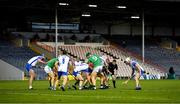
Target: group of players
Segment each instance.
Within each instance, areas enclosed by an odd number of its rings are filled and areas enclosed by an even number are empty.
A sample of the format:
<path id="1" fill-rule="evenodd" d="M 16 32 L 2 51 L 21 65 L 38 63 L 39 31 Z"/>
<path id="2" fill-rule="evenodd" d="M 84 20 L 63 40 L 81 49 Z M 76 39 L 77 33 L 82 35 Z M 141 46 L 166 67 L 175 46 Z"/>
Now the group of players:
<path id="1" fill-rule="evenodd" d="M 100 56 L 95 54 L 92 54 L 89 52 L 86 53 L 86 60 L 82 61 L 77 56 L 75 60 L 72 59 L 68 56 L 66 51 L 62 51 L 59 55 L 58 58 L 54 58 L 46 62 L 42 60 L 45 58 L 43 55 L 34 57 L 29 60 L 26 65 L 26 68 L 29 73 L 30 78 L 29 79 L 29 89 L 33 89 L 32 84 L 33 81 L 35 77 L 34 66 L 39 62 L 45 64 L 44 71 L 48 74 L 50 83 L 50 89 L 52 90 L 56 90 L 59 85 L 62 90 L 63 91 L 65 91 L 65 87 L 68 81 L 68 74 L 73 75 L 73 76 L 76 81 L 72 86 L 75 89 L 77 89 L 77 84 L 79 90 L 86 89 L 90 89 L 95 90 L 96 88 L 96 80 L 98 76 L 100 80 L 100 89 L 105 89 L 109 88 L 109 76 L 111 76 L 112 77 L 113 87 L 116 88 L 116 75 L 118 68 L 117 63 L 116 65 L 116 60 L 111 61 L 104 55 Z M 144 70 L 137 62 L 130 59 L 131 58 L 125 58 L 127 59 L 123 62 L 132 67 L 132 73 L 130 78 L 124 82 L 123 83 L 123 84 L 127 84 L 130 79 L 134 78 L 136 82 L 136 90 L 141 90 L 141 86 L 139 84 L 139 79 L 142 74 L 143 74 Z M 60 80 L 62 78 L 62 82 L 61 87 L 59 84 Z"/>

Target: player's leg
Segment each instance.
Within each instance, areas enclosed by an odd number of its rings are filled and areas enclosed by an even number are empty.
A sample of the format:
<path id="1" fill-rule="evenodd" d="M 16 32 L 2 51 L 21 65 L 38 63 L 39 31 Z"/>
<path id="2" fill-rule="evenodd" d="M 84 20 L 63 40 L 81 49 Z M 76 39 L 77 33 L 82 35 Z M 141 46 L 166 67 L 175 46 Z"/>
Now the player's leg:
<path id="1" fill-rule="evenodd" d="M 67 75 L 67 83 L 66 83 L 68 87 L 68 89 L 71 89 L 71 86 L 69 82 L 70 81 Z"/>
<path id="2" fill-rule="evenodd" d="M 73 71 L 73 75 L 76 82 L 71 86 L 76 90 L 77 89 L 76 86 L 77 85 L 79 84 L 79 79 L 77 77 L 78 72 Z"/>
<path id="3" fill-rule="evenodd" d="M 99 66 L 98 69 L 98 75 L 100 78 L 100 88 L 103 88 L 104 90 L 104 83 L 105 77 L 103 71 L 102 73 L 103 66 Z"/>
<path id="4" fill-rule="evenodd" d="M 108 78 L 106 73 L 104 71 L 103 75 L 104 73 L 104 83 L 103 81 L 104 85 L 108 85 Z"/>
<path id="5" fill-rule="evenodd" d="M 94 86 L 92 86 L 94 90 L 95 88 L 96 90 L 96 80 L 97 72 L 95 71 L 94 70 L 91 74 L 92 85 Z"/>
<path id="6" fill-rule="evenodd" d="M 58 70 L 57 69 L 59 68 L 53 67 L 54 80 L 54 90 L 56 90 L 57 83 L 56 83 L 58 79 Z"/>
<path id="7" fill-rule="evenodd" d="M 79 80 L 79 90 L 83 89 L 82 88 L 83 82 L 83 78 L 80 73 L 77 75 L 77 79 Z"/>
<path id="8" fill-rule="evenodd" d="M 111 74 L 105 73 L 105 79 L 104 84 L 105 84 L 108 89 L 110 85 L 109 83 L 109 79 L 113 76 Z"/>
<path id="9" fill-rule="evenodd" d="M 48 73 L 48 75 L 49 87 L 50 89 L 52 87 L 51 82 L 51 77 L 49 75 Z"/>
<path id="10" fill-rule="evenodd" d="M 98 67 L 94 68 L 92 73 L 91 74 L 91 78 L 93 86 L 93 89 L 96 89 L 96 81 L 97 73 L 101 73 L 102 71 L 102 67 L 104 66 L 96 66 Z"/>
<path id="11" fill-rule="evenodd" d="M 140 73 L 136 73 L 135 79 L 136 85 L 136 90 L 140 90 L 141 88 L 140 83 L 139 85 Z"/>
<path id="12" fill-rule="evenodd" d="M 63 74 L 59 71 L 58 70 L 57 76 L 57 80 L 55 81 L 54 90 L 56 90 L 57 86 L 58 84 L 59 86 L 59 81 L 62 75 Z"/>
<path id="13" fill-rule="evenodd" d="M 104 84 L 105 88 L 109 88 L 109 77 L 107 72 L 103 72 L 104 76 Z"/>
<path id="14" fill-rule="evenodd" d="M 35 77 L 35 73 L 34 70 L 30 69 L 29 72 L 30 77 L 29 82 L 29 89 L 33 89 L 32 84 Z"/>
<path id="15" fill-rule="evenodd" d="M 63 82 L 61 87 L 62 91 L 65 91 L 65 86 L 67 82 L 67 76 L 62 76 Z"/>
<path id="16" fill-rule="evenodd" d="M 83 64 L 85 65 L 80 66 L 81 74 L 79 75 L 78 73 L 78 76 L 80 81 L 79 85 L 80 83 L 79 88 L 82 89 L 81 86 L 82 88 L 82 84 L 85 89 L 87 88 L 86 84 L 89 82 L 90 85 L 91 83 L 90 77 L 91 78 L 90 74 L 92 71 L 93 70 L 89 69 L 89 65 L 87 64 Z M 85 76 L 85 81 L 84 78 L 82 76 Z M 84 82 L 83 83 L 83 81 L 84 81 Z"/>
<path id="17" fill-rule="evenodd" d="M 53 90 L 56 90 L 56 88 L 58 81 L 57 83 L 58 77 L 58 73 L 57 72 L 53 72 L 54 76 L 54 80 L 53 84 L 54 82 Z"/>
<path id="18" fill-rule="evenodd" d="M 100 88 L 103 89 L 104 89 L 104 82 L 105 78 L 103 73 L 98 73 L 98 77 L 100 77 Z"/>
<path id="19" fill-rule="evenodd" d="M 114 75 L 112 75 L 112 80 L 114 88 L 116 88 L 116 76 Z"/>
<path id="20" fill-rule="evenodd" d="M 51 68 L 51 66 L 50 68 L 47 64 L 44 69 L 44 70 L 48 75 L 49 77 L 50 89 L 53 89 L 54 87 L 54 74 Z"/>
<path id="21" fill-rule="evenodd" d="M 62 91 L 65 91 L 65 86 L 67 82 L 67 72 L 62 72 L 62 78 L 63 82 L 61 87 Z"/>
<path id="22" fill-rule="evenodd" d="M 107 71 L 107 66 L 103 66 L 102 73 L 104 77 L 102 81 L 103 81 L 103 85 L 102 83 L 103 87 L 104 88 L 108 88 L 107 77 L 107 73 L 106 69 Z"/>
<path id="23" fill-rule="evenodd" d="M 74 85 L 71 86 L 76 90 L 76 88 L 77 90 L 76 85 L 78 85 L 80 81 L 79 80 L 75 78 L 76 82 L 75 81 Z"/>
<path id="24" fill-rule="evenodd" d="M 88 68 L 87 67 L 86 71 L 83 72 L 83 74 L 85 77 L 83 84 L 83 88 L 87 89 L 88 88 L 87 85 L 88 84 L 92 85 L 91 76 L 92 70 Z"/>
<path id="25" fill-rule="evenodd" d="M 52 90 L 50 89 L 52 89 L 51 78 L 49 74 L 46 75 L 48 75 L 49 87 L 48 89 Z"/>
<path id="26" fill-rule="evenodd" d="M 55 91 L 59 83 L 59 80 L 57 79 L 55 82 L 54 89 Z"/>
<path id="27" fill-rule="evenodd" d="M 88 80 L 86 78 L 83 83 L 83 87 L 84 89 L 88 89 L 88 86 L 87 85 L 91 83 L 88 83 Z"/>
<path id="28" fill-rule="evenodd" d="M 91 74 L 87 74 L 86 79 L 87 77 L 87 81 L 90 85 L 91 83 L 92 85 Z"/>
<path id="29" fill-rule="evenodd" d="M 86 82 L 84 80 L 84 83 L 89 83 L 91 85 L 92 85 L 91 74 L 92 72 L 90 68 L 89 71 L 85 73 L 86 78 Z M 84 84 L 84 85 L 85 85 L 86 84 Z"/>
<path id="30" fill-rule="evenodd" d="M 78 79 L 74 79 L 77 81 L 74 83 L 75 86 L 79 84 L 79 80 Z"/>
<path id="31" fill-rule="evenodd" d="M 59 84 L 59 79 L 57 78 L 56 82 L 55 80 L 54 90 L 56 90 L 56 89 Z"/>
<path id="32" fill-rule="evenodd" d="M 51 86 L 53 89 L 55 84 L 54 79 L 54 74 L 51 70 L 51 72 L 47 74 L 50 76 L 51 80 L 50 79 L 51 82 Z"/>

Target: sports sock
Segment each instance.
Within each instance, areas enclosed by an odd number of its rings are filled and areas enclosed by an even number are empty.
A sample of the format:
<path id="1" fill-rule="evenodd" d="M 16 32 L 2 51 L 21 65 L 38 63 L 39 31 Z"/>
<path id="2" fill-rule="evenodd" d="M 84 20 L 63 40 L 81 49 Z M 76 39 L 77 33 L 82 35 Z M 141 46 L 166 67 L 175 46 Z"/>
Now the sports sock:
<path id="1" fill-rule="evenodd" d="M 104 87 L 103 83 L 102 85 L 101 83 L 100 88 L 103 89 Z"/>
<path id="2" fill-rule="evenodd" d="M 32 89 L 32 86 L 29 86 L 29 89 Z"/>
<path id="3" fill-rule="evenodd" d="M 51 80 L 49 80 L 49 87 L 53 86 L 51 84 Z"/>
<path id="4" fill-rule="evenodd" d="M 79 86 L 79 90 L 83 89 L 82 88 L 82 86 Z"/>
<path id="5" fill-rule="evenodd" d="M 74 85 L 76 86 L 78 83 L 79 85 L 79 82 L 81 81 L 77 80 Z"/>
<path id="6" fill-rule="evenodd" d="M 114 88 L 116 88 L 115 84 L 116 82 L 117 81 L 113 80 L 113 84 Z"/>

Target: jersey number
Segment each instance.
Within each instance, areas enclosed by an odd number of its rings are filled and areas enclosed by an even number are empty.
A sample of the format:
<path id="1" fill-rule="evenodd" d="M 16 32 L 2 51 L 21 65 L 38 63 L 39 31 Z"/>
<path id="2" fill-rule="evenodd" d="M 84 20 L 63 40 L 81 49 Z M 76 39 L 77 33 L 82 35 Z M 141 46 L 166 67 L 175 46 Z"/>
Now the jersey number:
<path id="1" fill-rule="evenodd" d="M 65 59 L 63 57 L 62 62 L 63 65 L 65 63 Z"/>
<path id="2" fill-rule="evenodd" d="M 92 58 L 95 62 L 98 58 L 96 56 L 93 56 Z"/>

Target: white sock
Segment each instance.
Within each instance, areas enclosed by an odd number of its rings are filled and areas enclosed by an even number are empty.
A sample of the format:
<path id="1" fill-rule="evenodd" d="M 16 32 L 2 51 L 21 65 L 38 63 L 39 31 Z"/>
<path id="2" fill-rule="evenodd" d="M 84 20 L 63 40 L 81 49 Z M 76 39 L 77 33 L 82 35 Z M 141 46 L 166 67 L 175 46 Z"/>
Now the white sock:
<path id="1" fill-rule="evenodd" d="M 31 87 L 33 86 L 29 86 L 29 89 L 33 88 Z"/>
<path id="2" fill-rule="evenodd" d="M 82 86 L 79 86 L 80 91 L 82 88 Z"/>

